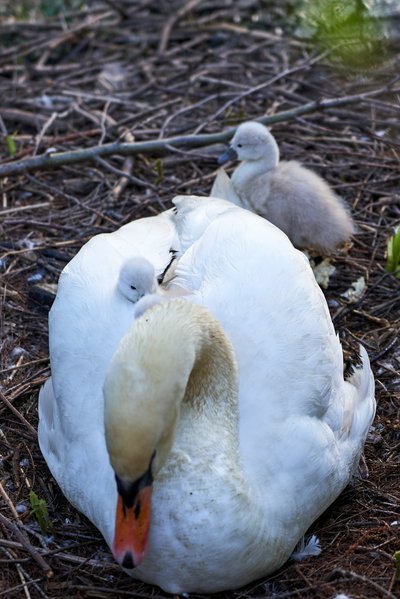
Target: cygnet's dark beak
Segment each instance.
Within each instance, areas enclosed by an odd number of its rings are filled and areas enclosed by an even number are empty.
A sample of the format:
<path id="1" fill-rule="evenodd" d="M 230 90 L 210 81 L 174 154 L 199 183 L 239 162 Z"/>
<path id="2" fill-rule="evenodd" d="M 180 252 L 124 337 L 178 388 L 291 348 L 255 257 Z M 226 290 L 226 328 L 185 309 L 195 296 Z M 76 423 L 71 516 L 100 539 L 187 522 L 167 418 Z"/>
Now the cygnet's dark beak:
<path id="1" fill-rule="evenodd" d="M 229 147 L 227 151 L 218 157 L 218 164 L 222 165 L 229 161 L 230 160 L 237 160 L 238 158 L 237 152 L 231 147 Z"/>

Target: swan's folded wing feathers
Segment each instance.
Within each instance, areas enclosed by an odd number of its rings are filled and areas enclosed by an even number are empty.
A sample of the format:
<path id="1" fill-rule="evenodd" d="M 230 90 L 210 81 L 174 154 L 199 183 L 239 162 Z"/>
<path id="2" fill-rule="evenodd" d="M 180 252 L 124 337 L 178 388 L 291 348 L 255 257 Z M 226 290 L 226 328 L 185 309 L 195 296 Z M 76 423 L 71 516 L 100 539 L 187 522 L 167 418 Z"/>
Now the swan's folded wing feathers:
<path id="1" fill-rule="evenodd" d="M 368 356 L 364 347 L 360 346 L 360 352 L 362 364 L 356 367 L 354 371 L 345 384 L 347 390 L 346 399 L 344 406 L 344 414 L 339 433 L 340 437 L 359 440 L 361 438 L 365 438 L 375 415 L 376 404 L 374 399 L 375 387 L 373 375 L 371 370 Z"/>
<path id="2" fill-rule="evenodd" d="M 157 272 L 162 272 L 170 260 L 170 249 L 176 238 L 176 230 L 169 217 L 152 217 L 131 223 L 111 234 L 101 234 L 91 239 L 67 265 L 60 276 L 57 295 L 49 316 L 51 366 L 52 370 L 52 383 L 57 400 L 56 409 L 62 413 L 67 402 L 75 405 L 75 425 L 70 425 L 70 435 L 77 438 L 94 425 L 102 427 L 103 417 L 102 400 L 102 386 L 109 362 L 121 338 L 135 318 L 134 305 L 119 294 L 117 283 L 121 266 L 126 258 L 135 255 L 145 255 L 154 265 Z M 65 416 L 57 413 L 54 417 L 54 423 L 66 422 Z M 62 468 L 62 461 L 55 460 L 52 466 Z M 59 430 L 60 447 L 65 436 Z M 91 414 L 85 411 L 91 399 Z M 77 367 L 81 374 L 77 376 Z M 93 401 L 98 396 L 99 402 Z M 49 460 L 52 460 L 50 449 Z"/>
<path id="3" fill-rule="evenodd" d="M 104 371 L 119 340 L 134 318 L 134 306 L 119 293 L 117 286 L 120 270 L 127 257 L 144 255 L 153 263 L 157 274 L 161 274 L 171 260 L 170 249 L 176 238 L 175 228 L 169 218 L 152 217 L 132 222 L 111 234 L 103 234 L 93 237 L 78 253 L 65 268 L 60 276 L 57 296 L 49 317 L 50 335 L 50 349 L 53 361 L 57 363 L 53 371 L 60 374 L 60 387 L 64 385 L 64 370 L 70 362 L 74 362 L 72 356 L 76 353 L 84 360 L 88 360 L 88 377 L 97 375 L 93 370 L 95 363 L 100 371 Z M 57 392 L 58 382 L 53 375 L 53 383 Z M 68 311 L 63 307 L 68 304 Z"/>
<path id="4" fill-rule="evenodd" d="M 64 272 L 79 276 L 79 271 L 82 271 L 82 276 L 85 280 L 92 277 L 102 277 L 104 270 L 113 275 L 109 282 L 113 285 L 118 277 L 120 268 L 127 258 L 137 256 L 144 257 L 153 264 L 157 276 L 161 274 L 169 263 L 171 250 L 179 250 L 179 242 L 174 225 L 171 220 L 172 211 L 169 211 L 168 216 L 162 218 L 152 217 L 129 223 L 111 234 L 100 234 L 89 240 L 82 249 L 65 268 Z M 103 280 L 102 287 L 107 287 Z"/>
<path id="5" fill-rule="evenodd" d="M 240 367 L 240 409 L 241 449 L 244 462 L 253 468 L 255 454 L 259 455 L 259 464 L 273 463 L 282 458 L 282 435 L 290 437 L 287 427 L 281 428 L 287 418 L 296 414 L 294 432 L 299 426 L 298 416 L 304 415 L 303 449 L 299 448 L 300 432 L 292 433 L 296 441 L 286 457 L 283 467 L 288 473 L 290 463 L 297 464 L 297 455 L 309 455 L 308 466 L 303 473 L 309 484 L 336 485 L 339 493 L 341 488 L 334 476 L 348 477 L 347 464 L 351 463 L 355 448 L 360 446 L 359 438 L 347 448 L 337 444 L 337 431 L 331 420 L 342 421 L 348 386 L 343 380 L 343 358 L 340 343 L 335 333 L 324 297 L 315 281 L 308 262 L 301 253 L 293 249 L 286 236 L 275 227 L 250 212 L 240 212 L 240 226 L 234 209 L 230 212 L 221 213 L 208 226 L 202 235 L 180 259 L 177 266 L 175 283 L 193 291 L 193 299 L 206 306 L 221 323 L 234 345 Z M 371 415 L 359 414 L 361 426 L 368 427 Z M 287 480 L 288 493 L 293 493 L 294 473 Z M 260 452 L 268 438 L 268 454 L 263 461 Z M 254 369 L 254 364 L 260 362 L 260 355 L 265 357 L 262 368 Z M 266 477 L 265 466 L 259 467 L 259 477 Z M 258 314 L 258 326 L 254 327 L 253 313 Z M 275 430 L 280 430 L 276 443 L 272 441 Z M 321 496 L 322 509 L 332 502 L 332 497 L 325 505 Z M 263 281 L 258 287 L 256 280 Z"/>
<path id="6" fill-rule="evenodd" d="M 221 212 L 207 227 L 198 241 L 194 242 L 178 261 L 174 284 L 193 291 L 195 301 L 203 303 L 221 323 L 232 340 L 240 355 L 240 363 L 253 371 L 252 363 L 257 362 L 259 354 L 265 352 L 265 338 L 271 339 L 271 355 L 265 366 L 252 375 L 255 387 L 254 396 L 268 396 L 268 380 L 272 378 L 275 397 L 281 391 L 283 407 L 291 393 L 297 393 L 299 410 L 306 409 L 316 414 L 324 414 L 331 398 L 330 394 L 335 385 L 331 372 L 332 352 L 341 361 L 341 350 L 330 319 L 326 318 L 327 308 L 322 293 L 315 282 L 308 262 L 300 252 L 294 250 L 287 237 L 276 227 L 255 214 L 234 207 L 229 211 Z M 318 313 L 321 317 L 310 323 L 309 313 Z M 254 314 L 259 314 L 259 325 L 254 327 Z M 293 293 L 298 300 L 298 306 L 294 310 Z M 314 335 L 314 342 L 310 343 L 310 334 Z M 291 342 L 288 351 L 288 339 L 289 331 Z M 255 283 L 258 279 L 263 282 L 259 286 Z M 310 293 L 310 286 L 314 287 L 314 294 Z M 302 277 L 309 282 L 304 286 Z M 303 377 L 306 369 L 309 376 Z M 288 380 L 287 369 L 291 373 Z"/>

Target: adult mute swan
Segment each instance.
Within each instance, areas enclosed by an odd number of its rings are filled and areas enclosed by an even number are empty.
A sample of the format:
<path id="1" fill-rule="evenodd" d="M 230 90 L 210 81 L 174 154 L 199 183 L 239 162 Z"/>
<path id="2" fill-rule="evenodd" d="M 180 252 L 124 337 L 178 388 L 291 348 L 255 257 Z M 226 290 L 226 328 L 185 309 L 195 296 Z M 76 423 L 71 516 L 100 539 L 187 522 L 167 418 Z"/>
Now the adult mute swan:
<path id="1" fill-rule="evenodd" d="M 49 320 L 52 376 L 39 393 L 39 444 L 51 471 L 67 498 L 98 527 L 119 563 L 134 577 L 157 585 L 171 593 L 196 592 L 209 593 L 235 588 L 273 572 L 286 561 L 304 532 L 346 486 L 356 468 L 375 409 L 374 384 L 366 351 L 361 347 L 361 363 L 347 381 L 343 379 L 342 352 L 325 301 L 305 257 L 293 247 L 283 232 L 253 213 L 216 198 L 179 197 L 174 200 L 176 210 L 130 223 L 113 233 L 92 238 L 63 270 Z M 137 253 L 153 263 L 157 277 L 170 262 L 171 250 L 177 251 L 176 269 L 165 299 L 135 319 L 133 305 L 122 296 L 116 284 L 124 259 Z M 169 299 L 168 292 L 177 293 L 185 289 L 188 297 Z"/>
<path id="2" fill-rule="evenodd" d="M 237 129 L 229 148 L 219 159 L 220 165 L 231 159 L 242 161 L 233 173 L 231 179 L 223 169 L 219 171 L 211 191 L 212 196 L 223 198 L 256 212 L 277 226 L 286 233 L 296 247 L 312 249 L 324 254 L 332 252 L 349 240 L 354 231 L 354 225 L 350 214 L 340 199 L 322 178 L 296 161 L 279 161 L 279 149 L 275 139 L 266 127 L 260 123 L 249 121 L 241 124 Z"/>

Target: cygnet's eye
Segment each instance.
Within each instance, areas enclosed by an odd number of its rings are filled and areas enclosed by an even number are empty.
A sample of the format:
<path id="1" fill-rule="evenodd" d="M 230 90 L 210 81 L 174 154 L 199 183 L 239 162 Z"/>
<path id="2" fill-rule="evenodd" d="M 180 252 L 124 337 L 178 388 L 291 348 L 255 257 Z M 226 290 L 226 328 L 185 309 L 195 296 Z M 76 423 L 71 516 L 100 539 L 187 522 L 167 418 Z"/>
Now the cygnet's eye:
<path id="1" fill-rule="evenodd" d="M 242 146 L 242 144 L 237 144 L 240 149 Z"/>
<path id="2" fill-rule="evenodd" d="M 129 287 L 133 290 L 136 290 L 136 287 L 132 285 Z"/>

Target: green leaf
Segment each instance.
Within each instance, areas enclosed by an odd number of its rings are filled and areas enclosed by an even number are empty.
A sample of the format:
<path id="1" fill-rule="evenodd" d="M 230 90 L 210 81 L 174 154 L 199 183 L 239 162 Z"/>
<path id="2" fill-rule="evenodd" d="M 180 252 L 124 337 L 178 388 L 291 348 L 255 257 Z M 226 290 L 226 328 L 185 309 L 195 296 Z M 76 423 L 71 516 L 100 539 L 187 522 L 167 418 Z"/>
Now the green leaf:
<path id="1" fill-rule="evenodd" d="M 246 112 L 243 107 L 238 108 L 238 109 L 231 107 L 229 107 L 225 112 L 224 116 L 226 124 L 231 125 L 237 125 L 241 123 L 242 121 L 246 120 Z"/>
<path id="2" fill-rule="evenodd" d="M 387 259 L 385 268 L 387 272 L 395 273 L 395 276 L 400 278 L 400 227 L 398 227 L 396 232 L 392 237 L 388 239 L 387 244 Z"/>
<path id="3" fill-rule="evenodd" d="M 394 554 L 396 569 L 396 580 L 400 580 L 400 551 L 396 551 Z"/>
<path id="4" fill-rule="evenodd" d="M 15 156 L 16 152 L 16 145 L 14 139 L 11 135 L 7 135 L 5 138 L 6 143 L 9 155 L 12 159 Z"/>
<path id="5" fill-rule="evenodd" d="M 63 0 L 42 0 L 40 4 L 40 9 L 42 13 L 45 17 L 52 17 L 56 16 L 65 11 L 65 6 Z"/>
<path id="6" fill-rule="evenodd" d="M 157 185 L 161 184 L 164 178 L 164 176 L 163 163 L 161 159 L 157 159 L 155 163 L 155 165 L 157 173 L 156 185 Z"/>
<path id="7" fill-rule="evenodd" d="M 388 34 L 384 19 L 378 18 L 366 1 L 362 0 L 357 1 L 353 0 L 304 0 L 300 5 L 299 14 L 301 18 L 300 23 L 300 35 L 308 37 L 312 36 L 317 45 L 329 51 L 328 58 L 345 66 L 370 68 L 377 64 L 385 57 L 387 48 Z"/>
<path id="8" fill-rule="evenodd" d="M 29 496 L 30 501 L 33 512 L 40 527 L 42 534 L 45 535 L 53 529 L 53 524 L 50 519 L 49 516 L 45 500 L 44 499 L 40 499 L 34 491 L 30 491 Z"/>

